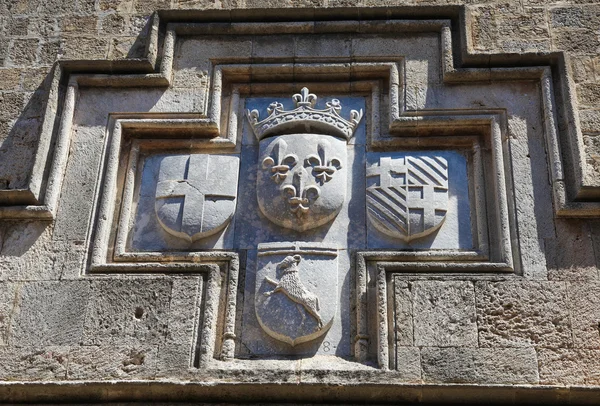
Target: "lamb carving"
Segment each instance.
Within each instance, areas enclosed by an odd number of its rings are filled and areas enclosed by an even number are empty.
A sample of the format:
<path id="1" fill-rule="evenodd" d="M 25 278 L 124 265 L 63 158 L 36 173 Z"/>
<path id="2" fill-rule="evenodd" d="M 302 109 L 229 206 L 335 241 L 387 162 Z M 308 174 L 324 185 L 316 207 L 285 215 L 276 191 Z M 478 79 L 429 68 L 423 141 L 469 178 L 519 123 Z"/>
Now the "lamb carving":
<path id="1" fill-rule="evenodd" d="M 275 293 L 280 292 L 284 293 L 287 297 L 298 305 L 304 307 L 305 310 L 317 320 L 319 329 L 322 329 L 323 323 L 319 311 L 319 301 L 318 297 L 307 289 L 300 280 L 299 273 L 299 269 L 298 265 L 302 259 L 300 255 L 287 256 L 279 265 L 281 272 L 281 276 L 278 282 L 266 276 L 265 280 L 275 286 L 274 290 L 264 293 L 265 296 L 270 296 Z M 304 323 L 305 315 L 300 306 L 298 309 L 302 317 Z"/>

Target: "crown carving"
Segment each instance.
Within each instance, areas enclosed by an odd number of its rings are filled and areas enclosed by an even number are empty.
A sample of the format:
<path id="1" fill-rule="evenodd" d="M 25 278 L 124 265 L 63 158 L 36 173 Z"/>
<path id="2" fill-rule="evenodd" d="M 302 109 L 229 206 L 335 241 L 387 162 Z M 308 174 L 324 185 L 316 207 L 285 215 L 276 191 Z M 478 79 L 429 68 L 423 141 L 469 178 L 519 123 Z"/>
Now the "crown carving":
<path id="1" fill-rule="evenodd" d="M 259 110 L 247 110 L 247 116 L 256 136 L 260 140 L 271 135 L 298 133 L 315 133 L 324 134 L 350 139 L 363 116 L 363 110 L 351 110 L 349 120 L 344 118 L 340 115 L 342 108 L 340 101 L 336 99 L 326 102 L 326 109 L 314 109 L 317 100 L 317 96 L 304 87 L 300 92 L 291 96 L 297 108 L 286 112 L 282 103 L 276 101 L 270 104 L 267 110 L 268 117 L 259 122 Z"/>

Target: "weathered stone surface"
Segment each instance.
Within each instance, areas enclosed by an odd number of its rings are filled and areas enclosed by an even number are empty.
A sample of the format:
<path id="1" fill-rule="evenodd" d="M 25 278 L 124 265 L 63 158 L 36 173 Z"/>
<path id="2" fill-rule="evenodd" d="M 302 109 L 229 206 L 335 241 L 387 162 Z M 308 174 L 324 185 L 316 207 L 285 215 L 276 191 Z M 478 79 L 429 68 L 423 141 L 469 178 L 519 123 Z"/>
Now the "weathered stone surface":
<path id="1" fill-rule="evenodd" d="M 17 283 L 0 282 L 0 347 L 8 345 L 11 332 L 11 323 L 15 313 L 18 309 L 18 305 L 20 297 L 21 284 Z"/>
<path id="2" fill-rule="evenodd" d="M 157 346 L 115 345 L 105 345 L 101 346 L 83 346 L 72 349 L 68 355 L 68 367 L 67 378 L 75 380 L 101 380 L 117 379 L 121 380 L 132 379 L 152 379 L 155 374 L 155 369 Z"/>
<path id="3" fill-rule="evenodd" d="M 66 379 L 68 360 L 68 356 L 70 347 L 66 346 L 45 346 L 41 344 L 33 347 L 25 348 L 12 347 L 0 349 L 0 378 L 4 381 L 49 381 L 62 380 Z"/>
<path id="4" fill-rule="evenodd" d="M 600 287 L 599 283 L 583 282 L 569 284 L 568 289 L 569 304 L 572 323 L 574 346 L 580 348 L 600 348 Z"/>
<path id="5" fill-rule="evenodd" d="M 403 281 L 401 277 L 397 276 L 394 279 L 394 300 L 393 329 L 395 336 L 394 338 L 397 346 L 412 346 L 414 342 L 413 333 L 413 309 L 411 285 L 407 281 Z"/>
<path id="6" fill-rule="evenodd" d="M 423 370 L 423 381 L 432 382 L 512 384 L 525 383 L 533 384 L 539 382 L 537 367 L 536 353 L 532 347 L 519 348 L 435 348 L 425 347 L 421 351 Z"/>
<path id="7" fill-rule="evenodd" d="M 411 347 L 397 346 L 395 349 L 395 367 L 402 381 L 411 382 L 421 382 L 421 359 L 419 347 Z"/>
<path id="8" fill-rule="evenodd" d="M 202 277 L 174 278 L 168 320 L 168 331 L 164 343 L 160 345 L 156 363 L 156 372 L 158 377 L 168 377 L 174 374 L 183 374 L 191 369 L 193 362 L 194 352 L 199 339 L 198 322 L 202 317 L 202 292 L 204 285 Z"/>
<path id="9" fill-rule="evenodd" d="M 600 351 L 593 349 L 569 349 L 565 348 L 555 349 L 550 349 L 542 348 L 537 350 L 539 362 L 540 383 L 544 384 L 565 385 L 596 385 L 600 384 Z"/>
<path id="10" fill-rule="evenodd" d="M 99 38 L 74 37 L 67 40 L 63 40 L 61 44 L 62 58 L 65 59 L 99 59 L 106 58 L 108 49 L 108 40 L 101 37 Z"/>
<path id="11" fill-rule="evenodd" d="M 418 281 L 412 282 L 414 339 L 415 346 L 459 346 L 470 347 L 477 346 L 477 328 L 475 314 L 475 297 L 472 283 L 468 282 L 440 281 Z"/>
<path id="12" fill-rule="evenodd" d="M 83 337 L 85 309 L 90 297 L 90 286 L 89 282 L 81 280 L 80 281 L 42 282 L 28 283 L 22 287 L 18 313 L 12 320 L 12 336 L 9 340 L 14 347 L 41 347 L 55 345 L 71 345 L 82 342 Z"/>
<path id="13" fill-rule="evenodd" d="M 31 38 L 33 39 L 18 39 L 13 41 L 12 46 L 10 50 L 9 56 L 12 66 L 29 66 L 35 63 L 39 45 L 40 40 Z"/>
<path id="14" fill-rule="evenodd" d="M 84 345 L 129 345 L 133 344 L 146 345 L 156 345 L 164 342 L 168 329 L 168 324 L 169 305 L 171 298 L 172 281 L 163 278 L 155 279 L 135 279 L 96 280 L 91 283 L 89 298 L 85 311 L 85 327 L 82 341 Z"/>
<path id="15" fill-rule="evenodd" d="M 23 70 L 14 68 L 6 68 L 4 69 L 0 69 L 0 90 L 17 90 L 19 87 Z"/>
<path id="16" fill-rule="evenodd" d="M 595 255 L 593 236 L 589 223 L 581 221 L 567 221 L 560 219 L 556 219 L 556 237 L 552 239 L 546 239 L 544 242 L 548 267 L 548 278 L 552 280 L 562 281 L 573 280 L 596 280 L 599 278 L 597 265 L 597 261 Z"/>
<path id="17" fill-rule="evenodd" d="M 532 345 L 559 347 L 567 348 L 572 346 L 571 325 L 568 308 L 566 284 L 555 282 L 476 282 L 475 289 L 479 342 L 482 347 L 509 346 L 528 347 Z"/>

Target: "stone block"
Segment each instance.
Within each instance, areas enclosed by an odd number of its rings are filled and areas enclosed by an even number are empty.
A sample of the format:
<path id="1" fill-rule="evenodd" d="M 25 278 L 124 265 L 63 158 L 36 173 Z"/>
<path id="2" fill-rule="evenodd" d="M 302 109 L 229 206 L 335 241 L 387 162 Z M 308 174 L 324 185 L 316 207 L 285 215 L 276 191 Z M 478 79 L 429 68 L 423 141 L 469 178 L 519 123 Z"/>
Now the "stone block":
<path id="1" fill-rule="evenodd" d="M 116 13 L 107 14 L 107 15 L 100 19 L 99 24 L 99 29 L 101 34 L 118 35 L 122 35 L 125 33 L 126 27 L 128 23 L 127 19 L 123 15 Z"/>
<path id="2" fill-rule="evenodd" d="M 552 239 L 546 239 L 544 242 L 548 267 L 548 278 L 551 280 L 598 280 L 598 273 L 597 262 L 594 253 L 594 244 L 589 222 L 587 221 L 568 219 L 555 219 L 556 237 Z"/>
<path id="3" fill-rule="evenodd" d="M 7 23 L 6 29 L 8 35 L 17 37 L 26 36 L 27 34 L 27 28 L 29 21 L 29 17 L 17 17 L 15 18 L 11 18 Z"/>
<path id="4" fill-rule="evenodd" d="M 593 348 L 600 349 L 600 284 L 587 282 L 580 283 L 572 283 L 568 285 L 569 302 L 571 314 L 573 334 L 574 346 L 578 348 Z"/>
<path id="5" fill-rule="evenodd" d="M 11 323 L 16 310 L 18 310 L 18 305 L 21 288 L 21 283 L 16 283 L 0 282 L 0 347 L 7 346 L 9 343 L 9 339 L 11 332 Z"/>
<path id="6" fill-rule="evenodd" d="M 200 313 L 202 305 L 203 279 L 199 277 L 189 277 L 187 278 L 174 278 L 173 284 L 168 322 L 168 331 L 164 343 L 160 346 L 157 361 L 157 376 L 162 377 L 169 377 L 176 373 L 181 374 L 187 372 L 192 365 L 195 349 L 201 337 L 197 337 L 199 327 L 198 322 L 201 317 Z"/>
<path id="7" fill-rule="evenodd" d="M 558 7 L 550 9 L 550 19 L 552 28 L 564 27 L 577 28 L 584 28 L 584 13 L 581 7 Z"/>
<path id="8" fill-rule="evenodd" d="M 444 348 L 426 347 L 421 350 L 423 373 L 423 381 L 428 382 L 497 384 L 518 384 L 522 383 L 531 384 L 538 383 L 537 358 L 533 347 L 519 348 Z"/>
<path id="9" fill-rule="evenodd" d="M 109 53 L 109 59 L 135 58 L 139 58 L 143 57 L 145 44 L 136 37 L 117 37 L 112 39 L 110 46 Z"/>
<path id="10" fill-rule="evenodd" d="M 568 52 L 568 53 L 577 55 L 594 54 L 600 45 L 600 42 L 594 29 L 566 29 L 553 31 L 553 41 L 554 49 Z"/>
<path id="11" fill-rule="evenodd" d="M 600 385 L 600 350 L 594 349 L 541 348 L 537 350 L 538 354 L 539 365 L 540 383 L 548 385 Z"/>
<path id="12" fill-rule="evenodd" d="M 71 157 L 66 169 L 62 195 L 64 199 L 58 210 L 53 237 L 54 241 L 82 241 L 86 240 L 92 205 L 102 145 L 93 139 L 103 129 L 97 128 L 90 129 L 74 130 L 74 139 L 71 145 Z"/>
<path id="13" fill-rule="evenodd" d="M 578 55 L 570 58 L 571 66 L 573 77 L 576 83 L 590 82 L 594 82 L 600 74 L 598 70 L 600 67 L 599 65 L 600 57 L 596 56 L 597 57 L 586 55 Z"/>
<path id="14" fill-rule="evenodd" d="M 585 160 L 587 170 L 584 175 L 588 184 L 594 185 L 598 183 L 600 171 L 600 137 L 596 134 L 589 135 L 584 133 L 583 137 Z"/>
<path id="15" fill-rule="evenodd" d="M 134 278 L 125 279 L 95 280 L 91 283 L 89 298 L 85 312 L 86 315 L 82 341 L 84 345 L 157 345 L 163 343 L 167 334 L 168 328 L 169 306 L 171 298 L 172 281 L 165 278 L 150 279 Z"/>
<path id="16" fill-rule="evenodd" d="M 29 36 L 41 38 L 48 38 L 55 37 L 59 35 L 60 31 L 58 20 L 55 16 L 33 16 L 29 18 L 28 33 Z"/>
<path id="17" fill-rule="evenodd" d="M 351 40 L 349 36 L 337 35 L 318 35 L 316 36 L 308 36 L 297 39 L 295 47 L 296 57 L 313 58 L 349 58 L 351 54 Z"/>
<path id="18" fill-rule="evenodd" d="M 0 68 L 0 90 L 18 90 L 20 86 L 21 78 L 23 70 L 14 68 Z"/>
<path id="19" fill-rule="evenodd" d="M 477 346 L 477 329 L 475 313 L 475 297 L 472 283 L 465 281 L 417 281 L 412 283 L 414 338 L 414 345 L 419 346 L 430 346 L 434 347 L 443 346 L 457 346 L 472 347 Z"/>
<path id="20" fill-rule="evenodd" d="M 33 282 L 25 284 L 22 289 L 18 315 L 14 316 L 12 325 L 13 335 L 10 341 L 13 346 L 22 347 L 39 347 L 55 345 L 70 345 L 81 342 L 83 333 L 85 310 L 90 294 L 90 287 L 87 281 L 80 280 L 78 281 L 44 282 Z"/>
<path id="21" fill-rule="evenodd" d="M 23 107 L 24 93 L 18 92 L 0 92 L 0 120 L 11 120 L 17 118 L 21 111 Z"/>
<path id="22" fill-rule="evenodd" d="M 86 34 L 96 34 L 98 31 L 98 18 L 94 16 L 79 16 L 68 15 L 70 16 L 63 17 L 60 22 L 60 28 L 63 34 L 73 34 L 77 35 Z"/>
<path id="23" fill-rule="evenodd" d="M 193 88 L 206 89 L 208 85 L 209 80 L 208 71 L 200 70 L 193 68 L 187 69 L 181 69 L 173 73 L 173 77 L 172 86 L 176 88 Z"/>
<path id="24" fill-rule="evenodd" d="M 45 346 L 40 344 L 33 347 L 23 348 L 9 347 L 0 349 L 0 379 L 3 381 L 35 381 L 39 382 L 63 380 L 66 379 L 68 360 L 68 356 L 70 347 L 66 346 Z"/>
<path id="25" fill-rule="evenodd" d="M 120 380 L 137 379 L 153 379 L 155 374 L 156 355 L 158 346 L 116 345 L 105 345 L 103 346 L 82 346 L 71 349 L 68 355 L 68 364 L 67 379 L 72 380 L 107 380 L 116 379 Z"/>
<path id="26" fill-rule="evenodd" d="M 35 91 L 43 85 L 44 80 L 50 72 L 50 68 L 46 67 L 39 68 L 29 69 L 25 70 L 23 80 L 23 86 L 24 90 Z"/>
<path id="27" fill-rule="evenodd" d="M 576 86 L 576 89 L 579 103 L 585 106 L 589 106 L 593 108 L 598 106 L 598 100 L 600 100 L 600 83 L 584 83 Z"/>
<path id="28" fill-rule="evenodd" d="M 399 379 L 405 382 L 421 382 L 421 359 L 419 347 L 413 347 L 397 346 L 395 349 L 395 366 Z"/>
<path id="29" fill-rule="evenodd" d="M 580 123 L 582 132 L 596 133 L 600 132 L 600 110 L 583 110 L 579 112 Z"/>
<path id="30" fill-rule="evenodd" d="M 102 59 L 107 57 L 109 41 L 107 38 L 69 37 L 71 38 L 62 40 L 61 45 L 61 59 L 82 59 L 86 60 L 95 59 Z"/>
<path id="31" fill-rule="evenodd" d="M 99 0 L 98 5 L 98 9 L 101 11 L 110 11 L 129 12 L 131 11 L 133 2 L 132 0 Z"/>
<path id="32" fill-rule="evenodd" d="M 29 66 L 35 63 L 38 50 L 39 43 L 40 43 L 39 39 L 15 39 L 12 43 L 9 53 L 9 57 L 12 65 L 19 66 Z"/>
<path id="33" fill-rule="evenodd" d="M 51 243 L 52 229 L 48 223 L 33 221 L 0 221 L 0 280 L 24 281 L 46 279 L 58 279 L 54 273 L 53 266 L 56 256 Z"/>
<path id="34" fill-rule="evenodd" d="M 57 40 L 48 40 L 50 41 L 45 41 L 41 44 L 38 61 L 42 65 L 51 65 L 54 63 L 61 52 L 61 43 Z"/>
<path id="35" fill-rule="evenodd" d="M 477 381 L 477 376 L 475 368 L 474 355 L 475 349 L 462 347 L 452 348 L 425 347 L 421 349 L 422 369 L 422 380 L 427 383 L 433 382 L 446 383 L 472 383 Z"/>
<path id="36" fill-rule="evenodd" d="M 171 8 L 171 0 L 148 0 L 150 1 L 142 0 L 134 0 L 133 11 L 137 13 L 151 13 L 156 10 L 167 9 Z"/>
<path id="37" fill-rule="evenodd" d="M 567 292 L 565 284 L 557 282 L 476 282 L 475 289 L 479 342 L 481 347 L 508 346 L 521 346 L 528 347 L 532 345 L 539 346 L 568 347 L 572 346 L 571 327 L 568 309 Z"/>
<path id="38" fill-rule="evenodd" d="M 414 341 L 413 336 L 413 311 L 411 286 L 407 281 L 403 281 L 401 277 L 397 276 L 394 279 L 394 283 L 393 287 L 394 291 L 394 301 L 393 328 L 395 336 L 395 341 L 397 346 L 412 346 Z"/>

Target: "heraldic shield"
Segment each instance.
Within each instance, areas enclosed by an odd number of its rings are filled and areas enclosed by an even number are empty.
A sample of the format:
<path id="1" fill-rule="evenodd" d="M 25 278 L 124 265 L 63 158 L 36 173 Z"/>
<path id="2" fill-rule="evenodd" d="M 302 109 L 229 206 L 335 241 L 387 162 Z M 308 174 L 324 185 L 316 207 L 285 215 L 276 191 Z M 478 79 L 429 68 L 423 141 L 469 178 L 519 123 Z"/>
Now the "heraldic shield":
<path id="1" fill-rule="evenodd" d="M 317 243 L 268 243 L 259 245 L 258 252 L 255 292 L 255 310 L 259 324 L 268 335 L 293 346 L 313 340 L 326 333 L 331 326 L 337 311 L 338 293 L 338 270 L 337 249 Z"/>
<path id="2" fill-rule="evenodd" d="M 423 237 L 432 233 L 441 227 L 445 219 L 448 208 L 448 163 L 445 158 L 433 155 L 407 155 L 399 157 L 379 157 L 379 163 L 367 168 L 367 213 L 369 220 L 373 226 L 384 234 L 407 241 Z"/>
<path id="3" fill-rule="evenodd" d="M 156 189 L 155 211 L 160 224 L 169 233 L 177 237 L 193 242 L 214 234 L 225 228 L 230 221 L 235 211 L 236 203 L 237 182 L 231 182 L 231 174 L 237 174 L 239 167 L 239 157 L 232 155 L 200 154 L 174 155 L 166 156 L 161 160 Z"/>
<path id="4" fill-rule="evenodd" d="M 317 96 L 309 92 L 308 88 L 302 88 L 300 93 L 292 95 L 296 108 L 289 111 L 285 110 L 283 104 L 275 101 L 267 108 L 268 116 L 260 122 L 258 110 L 247 111 L 248 120 L 260 144 L 257 180 L 257 198 L 261 212 L 270 220 L 280 226 L 298 231 L 303 231 L 321 226 L 333 220 L 342 208 L 346 192 L 347 160 L 346 143 L 352 136 L 363 115 L 362 111 L 351 110 L 349 120 L 343 118 L 340 114 L 342 107 L 339 99 L 332 99 L 326 103 L 326 109 L 316 109 Z"/>
<path id="5" fill-rule="evenodd" d="M 265 216 L 274 223 L 287 228 L 302 231 L 320 226 L 327 223 L 336 217 L 344 202 L 346 187 L 346 141 L 331 136 L 316 134 L 288 134 L 261 140 L 260 145 L 259 165 L 257 177 L 257 197 L 260 209 Z"/>

